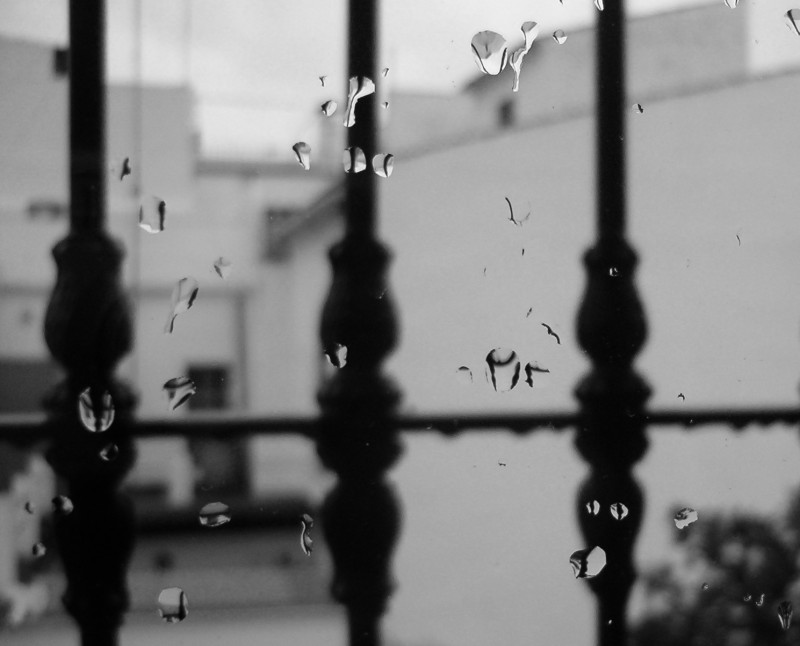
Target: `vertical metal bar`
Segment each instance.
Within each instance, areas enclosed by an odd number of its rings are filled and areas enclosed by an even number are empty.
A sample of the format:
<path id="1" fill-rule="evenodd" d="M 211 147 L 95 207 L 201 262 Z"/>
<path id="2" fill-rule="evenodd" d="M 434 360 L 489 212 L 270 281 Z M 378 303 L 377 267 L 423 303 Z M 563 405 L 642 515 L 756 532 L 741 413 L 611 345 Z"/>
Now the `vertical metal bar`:
<path id="1" fill-rule="evenodd" d="M 71 202 L 70 234 L 53 248 L 58 273 L 45 318 L 45 339 L 53 356 L 63 367 L 67 378 L 50 393 L 47 403 L 49 432 L 54 438 L 46 457 L 63 481 L 74 507 L 71 513 L 55 513 L 55 534 L 68 583 L 62 602 L 79 626 L 83 646 L 117 646 L 119 628 L 128 605 L 126 572 L 133 548 L 134 517 L 130 501 L 118 493 L 118 485 L 133 464 L 135 455 L 130 433 L 134 397 L 128 388 L 113 377 L 115 366 L 133 345 L 129 304 L 121 288 L 122 248 L 105 233 L 105 115 L 104 70 L 105 0 L 70 0 L 70 180 Z M 78 410 L 79 394 L 88 390 L 94 417 L 106 415 L 105 392 L 113 400 L 114 420 L 110 428 L 82 424 Z M 104 459 L 100 450 L 113 444 L 117 448 Z"/>
<path id="2" fill-rule="evenodd" d="M 605 0 L 605 10 L 598 15 L 597 46 L 597 154 L 598 231 L 596 244 L 586 253 L 587 286 L 578 314 L 577 326 L 579 341 L 592 359 L 592 369 L 579 383 L 575 392 L 581 406 L 581 422 L 576 435 L 576 447 L 590 466 L 590 473 L 579 489 L 577 503 L 579 522 L 588 547 L 600 547 L 606 552 L 607 564 L 597 577 L 587 580 L 598 602 L 598 626 L 597 643 L 601 646 L 616 646 L 627 643 L 628 633 L 626 618 L 627 603 L 636 575 L 632 553 L 644 510 L 644 496 L 632 473 L 633 466 L 647 451 L 643 410 L 651 389 L 633 367 L 633 362 L 646 338 L 645 315 L 633 281 L 636 255 L 625 239 L 625 187 L 626 183 L 624 125 L 625 114 L 624 19 L 623 0 Z M 618 521 L 610 514 L 610 504 L 623 503 L 628 510 L 628 515 Z M 594 515 L 594 500 L 599 504 L 600 512 Z"/>
<path id="3" fill-rule="evenodd" d="M 326 466 L 336 472 L 339 480 L 322 504 L 322 528 L 334 562 L 333 597 L 347 607 L 350 646 L 378 646 L 380 642 L 380 621 L 393 587 L 390 571 L 391 555 L 401 526 L 399 502 L 385 474 L 401 453 L 394 415 L 401 394 L 393 381 L 383 374 L 381 365 L 396 344 L 398 334 L 394 309 L 386 278 L 390 252 L 376 239 L 377 207 L 375 175 L 369 170 L 346 176 L 346 225 L 344 238 L 329 251 L 334 278 L 322 314 L 320 331 L 323 348 L 330 352 L 340 345 L 347 347 L 346 365 L 321 387 L 318 397 L 322 409 L 317 443 L 318 453 Z M 378 19 L 377 0 L 349 0 L 349 76 L 365 76 L 375 81 Z M 348 145 L 360 147 L 370 161 L 378 146 L 376 99 L 372 94 L 358 101 L 355 124 L 348 131 Z"/>

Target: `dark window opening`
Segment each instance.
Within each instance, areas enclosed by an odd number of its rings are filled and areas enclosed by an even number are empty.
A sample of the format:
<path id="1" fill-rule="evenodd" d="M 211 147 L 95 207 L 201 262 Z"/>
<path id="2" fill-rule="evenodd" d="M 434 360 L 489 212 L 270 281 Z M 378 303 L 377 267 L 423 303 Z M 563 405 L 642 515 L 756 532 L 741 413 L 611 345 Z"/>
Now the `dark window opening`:
<path id="1" fill-rule="evenodd" d="M 219 410 L 230 407 L 229 394 L 229 369 L 224 366 L 193 366 L 188 369 L 188 377 L 195 383 L 196 393 L 188 400 L 187 404 L 190 410 Z"/>

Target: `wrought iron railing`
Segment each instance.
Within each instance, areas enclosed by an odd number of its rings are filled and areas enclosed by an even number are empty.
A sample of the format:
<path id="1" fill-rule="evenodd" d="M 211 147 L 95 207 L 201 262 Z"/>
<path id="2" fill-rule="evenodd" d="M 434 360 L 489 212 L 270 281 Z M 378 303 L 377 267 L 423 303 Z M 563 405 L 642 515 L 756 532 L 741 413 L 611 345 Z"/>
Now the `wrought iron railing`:
<path id="1" fill-rule="evenodd" d="M 126 571 L 134 543 L 134 519 L 131 502 L 118 488 L 135 461 L 134 438 L 171 436 L 229 438 L 248 435 L 297 434 L 315 441 L 321 461 L 338 476 L 322 507 L 322 524 L 334 564 L 333 597 L 347 608 L 350 646 L 380 645 L 380 621 L 392 590 L 391 555 L 399 533 L 400 505 L 385 473 L 400 458 L 400 433 L 432 432 L 447 435 L 501 428 L 523 435 L 537 430 L 574 428 L 577 449 L 591 468 L 577 495 L 578 519 L 587 544 L 603 546 L 609 563 L 601 575 L 587 581 L 597 598 L 597 644 L 616 646 L 627 642 L 626 606 L 636 575 L 632 554 L 643 512 L 644 496 L 631 471 L 647 450 L 647 426 L 724 423 L 732 427 L 800 422 L 800 408 L 729 411 L 697 410 L 647 411 L 648 387 L 631 366 L 646 337 L 645 316 L 634 285 L 635 253 L 625 239 L 624 18 L 622 0 L 608 0 L 598 18 L 597 53 L 598 64 L 597 101 L 598 233 L 596 243 L 586 254 L 587 286 L 578 317 L 578 337 L 593 366 L 577 387 L 578 411 L 523 415 L 398 415 L 399 389 L 382 371 L 382 363 L 398 341 L 394 308 L 387 278 L 389 253 L 375 236 L 377 213 L 375 175 L 366 172 L 346 176 L 346 233 L 330 253 L 334 277 L 321 322 L 322 345 L 346 344 L 349 362 L 321 388 L 319 418 L 230 418 L 166 422 L 133 420 L 135 396 L 113 376 L 116 364 L 131 348 L 131 318 L 119 276 L 123 252 L 104 230 L 104 0 L 70 0 L 70 234 L 53 249 L 59 273 L 45 322 L 45 339 L 68 376 L 49 396 L 46 419 L 8 421 L 0 429 L 0 440 L 23 446 L 47 441 L 47 460 L 67 484 L 75 512 L 55 518 L 55 531 L 67 581 L 64 605 L 78 625 L 84 646 L 114 646 L 128 603 Z M 376 77 L 377 0 L 349 0 L 349 76 Z M 107 390 L 114 400 L 116 419 L 106 434 L 87 433 L 78 418 L 77 396 L 88 387 L 97 404 Z M 375 95 L 360 100 L 358 122 L 349 129 L 349 145 L 360 147 L 369 159 L 378 151 Z M 623 532 L 610 516 L 581 513 L 586 499 L 605 505 L 625 499 L 630 518 Z M 97 461 L 98 450 L 112 441 L 120 451 L 115 461 Z"/>

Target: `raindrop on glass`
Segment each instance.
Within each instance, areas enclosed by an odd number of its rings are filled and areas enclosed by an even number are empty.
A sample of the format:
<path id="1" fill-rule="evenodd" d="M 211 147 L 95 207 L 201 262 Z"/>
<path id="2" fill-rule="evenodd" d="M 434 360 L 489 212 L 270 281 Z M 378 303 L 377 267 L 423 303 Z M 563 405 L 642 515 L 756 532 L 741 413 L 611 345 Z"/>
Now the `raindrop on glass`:
<path id="1" fill-rule="evenodd" d="M 637 103 L 632 106 L 633 111 L 639 114 L 643 114 L 644 110 L 643 106 L 641 104 Z"/>
<path id="2" fill-rule="evenodd" d="M 74 507 L 73 503 L 67 496 L 59 495 L 52 499 L 53 511 L 57 514 L 64 516 L 68 515 L 73 512 Z"/>
<path id="3" fill-rule="evenodd" d="M 596 7 L 599 11 L 603 11 L 604 9 L 604 4 L 603 0 L 594 0 L 594 3 Z"/>
<path id="4" fill-rule="evenodd" d="M 168 380 L 161 389 L 165 392 L 170 410 L 173 411 L 182 405 L 196 393 L 196 387 L 194 382 L 186 376 L 182 376 Z"/>
<path id="5" fill-rule="evenodd" d="M 360 147 L 348 147 L 343 154 L 343 162 L 345 173 L 357 173 L 363 171 L 366 167 L 366 158 Z"/>
<path id="6" fill-rule="evenodd" d="M 355 123 L 355 110 L 358 99 L 371 94 L 375 92 L 375 84 L 369 77 L 351 77 L 349 81 L 349 87 L 345 118 L 344 123 L 345 127 L 352 127 Z"/>
<path id="7" fill-rule="evenodd" d="M 372 160 L 372 166 L 375 173 L 380 177 L 387 178 L 393 173 L 393 163 L 394 155 L 390 154 L 376 154 Z"/>
<path id="8" fill-rule="evenodd" d="M 168 623 L 177 623 L 185 619 L 188 614 L 188 599 L 182 588 L 172 587 L 163 589 L 159 594 L 157 599 L 159 615 Z"/>
<path id="9" fill-rule="evenodd" d="M 764 602 L 765 596 L 763 592 L 759 597 L 755 604 L 758 607 L 762 607 Z"/>
<path id="10" fill-rule="evenodd" d="M 301 520 L 301 533 L 300 542 L 301 548 L 306 556 L 311 556 L 313 548 L 313 541 L 310 535 L 310 531 L 313 527 L 313 518 L 307 514 L 303 514 Z"/>
<path id="11" fill-rule="evenodd" d="M 617 277 L 619 274 L 618 269 L 615 267 L 610 267 L 608 272 L 610 277 Z"/>
<path id="12" fill-rule="evenodd" d="M 530 387 L 534 387 L 534 373 L 549 373 L 550 370 L 539 365 L 538 362 L 528 362 L 525 367 L 526 382 Z"/>
<path id="13" fill-rule="evenodd" d="M 728 8 L 735 9 L 738 5 L 739 0 L 724 0 L 724 3 Z"/>
<path id="14" fill-rule="evenodd" d="M 388 75 L 389 69 L 387 66 L 385 69 L 384 67 L 381 73 L 382 73 L 382 77 L 384 77 L 384 78 Z"/>
<path id="15" fill-rule="evenodd" d="M 114 460 L 118 457 L 119 453 L 119 447 L 115 444 L 111 443 L 103 447 L 99 452 L 99 456 L 102 460 L 106 462 L 110 462 Z"/>
<path id="16" fill-rule="evenodd" d="M 218 276 L 223 279 L 227 279 L 230 273 L 232 267 L 232 263 L 227 259 L 223 257 L 219 257 L 213 264 L 214 269 Z"/>
<path id="17" fill-rule="evenodd" d="M 703 583 L 701 587 L 702 590 L 705 591 L 709 590 L 709 584 L 707 583 Z"/>
<path id="18" fill-rule="evenodd" d="M 338 106 L 337 102 L 333 100 L 329 100 L 321 105 L 321 110 L 323 114 L 327 117 L 331 116 L 337 111 Z"/>
<path id="19" fill-rule="evenodd" d="M 325 355 L 331 365 L 337 368 L 342 368 L 346 366 L 347 362 L 347 355 L 348 351 L 346 346 L 338 343 L 335 343 L 334 345 L 325 351 Z"/>
<path id="20" fill-rule="evenodd" d="M 321 87 L 325 87 L 325 81 L 327 77 L 323 75 L 318 77 L 321 83 Z"/>
<path id="21" fill-rule="evenodd" d="M 628 515 L 629 511 L 626 505 L 620 502 L 615 502 L 610 505 L 610 512 L 613 518 L 617 520 L 622 520 Z"/>
<path id="22" fill-rule="evenodd" d="M 388 109 L 389 105 L 389 103 L 390 102 L 386 101 L 382 103 L 382 108 L 387 109 Z"/>
<path id="23" fill-rule="evenodd" d="M 122 181 L 124 177 L 131 174 L 131 170 L 130 159 L 127 157 L 125 157 L 121 165 L 119 176 L 119 180 Z"/>
<path id="24" fill-rule="evenodd" d="M 698 514 L 696 510 L 687 507 L 680 510 L 676 513 L 673 519 L 677 528 L 682 529 L 698 520 Z"/>
<path id="25" fill-rule="evenodd" d="M 790 626 L 793 612 L 792 604 L 788 601 L 782 601 L 777 608 L 777 612 L 779 621 L 783 630 L 788 630 Z"/>
<path id="26" fill-rule="evenodd" d="M 492 385 L 496 392 L 504 392 L 509 391 L 515 387 L 518 382 L 520 374 L 520 362 L 517 353 L 511 349 L 501 348 L 495 348 L 488 353 L 486 357 L 486 378 Z"/>
<path id="27" fill-rule="evenodd" d="M 559 29 L 553 33 L 553 38 L 557 44 L 561 45 L 566 42 L 568 37 L 564 31 Z"/>
<path id="28" fill-rule="evenodd" d="M 25 503 L 24 507 L 25 511 L 29 514 L 34 514 L 36 510 L 36 509 L 35 505 L 31 502 L 29 501 Z"/>
<path id="29" fill-rule="evenodd" d="M 585 507 L 588 513 L 591 515 L 597 516 L 599 513 L 601 508 L 599 503 L 597 500 L 593 500 L 586 503 Z"/>
<path id="30" fill-rule="evenodd" d="M 156 234 L 164 230 L 165 226 L 166 208 L 166 202 L 157 197 L 149 197 L 143 200 L 139 210 L 139 227 L 148 233 Z"/>
<path id="31" fill-rule="evenodd" d="M 787 11 L 785 15 L 787 27 L 796 35 L 800 35 L 800 9 L 792 9 Z"/>
<path id="32" fill-rule="evenodd" d="M 478 67 L 484 74 L 495 75 L 499 74 L 505 67 L 508 61 L 508 46 L 504 37 L 496 32 L 490 31 L 481 31 L 473 36 L 471 43 L 471 48 L 474 59 Z"/>
<path id="33" fill-rule="evenodd" d="M 570 557 L 570 563 L 572 567 L 575 578 L 591 578 L 598 575 L 606 565 L 606 553 L 602 548 L 598 547 L 575 551 Z"/>
<path id="34" fill-rule="evenodd" d="M 305 142 L 300 141 L 294 144 L 292 147 L 298 162 L 305 170 L 310 170 L 310 159 L 311 147 Z"/>
<path id="35" fill-rule="evenodd" d="M 748 602 L 751 601 L 752 597 L 752 595 L 750 594 L 746 594 L 745 596 L 744 594 L 743 600 L 744 602 Z"/>
<path id="36" fill-rule="evenodd" d="M 203 506 L 200 510 L 199 515 L 199 521 L 201 526 L 214 528 L 218 527 L 230 522 L 231 518 L 229 507 L 221 502 L 213 502 Z"/>
<path id="37" fill-rule="evenodd" d="M 195 278 L 190 277 L 186 277 L 179 280 L 173 289 L 171 300 L 171 308 L 165 326 L 164 333 L 173 333 L 175 319 L 178 315 L 187 311 L 191 308 L 195 301 L 199 290 L 199 285 Z"/>
<path id="38" fill-rule="evenodd" d="M 32 546 L 32 555 L 37 558 L 41 558 L 46 554 L 47 550 L 45 544 L 38 542 Z"/>
<path id="39" fill-rule="evenodd" d="M 93 399 L 91 388 L 86 388 L 80 394 L 78 400 L 78 407 L 79 417 L 82 424 L 86 429 L 92 432 L 105 432 L 113 423 L 115 416 L 115 411 L 112 398 L 108 391 L 103 392 L 100 396 Z"/>
<path id="40" fill-rule="evenodd" d="M 512 91 L 517 92 L 519 88 L 519 82 L 523 60 L 530 49 L 534 41 L 538 34 L 539 29 L 536 22 L 529 21 L 524 23 L 521 27 L 525 40 L 524 45 L 516 50 L 511 54 L 509 62 L 514 72 L 514 78 L 512 87 Z"/>
<path id="41" fill-rule="evenodd" d="M 473 383 L 473 376 L 471 371 L 469 367 L 465 366 L 462 366 L 457 369 L 456 374 L 457 380 L 459 384 L 466 385 Z"/>

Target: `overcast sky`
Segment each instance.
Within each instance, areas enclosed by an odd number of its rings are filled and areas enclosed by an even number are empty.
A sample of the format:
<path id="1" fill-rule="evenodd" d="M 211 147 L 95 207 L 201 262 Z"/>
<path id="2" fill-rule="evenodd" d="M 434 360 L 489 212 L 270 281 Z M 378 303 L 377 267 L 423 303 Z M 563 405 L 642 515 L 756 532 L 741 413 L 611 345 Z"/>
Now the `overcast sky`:
<path id="1" fill-rule="evenodd" d="M 197 94 L 199 105 L 198 117 L 207 137 L 237 139 L 236 125 L 251 137 L 257 121 L 269 114 L 272 125 L 297 128 L 315 117 L 313 109 L 333 93 L 341 94 L 345 86 L 345 0 L 332 0 L 139 0 L 143 26 L 141 73 L 146 82 L 179 83 L 190 81 Z M 541 39 L 559 28 L 567 30 L 590 23 L 598 11 L 589 0 L 484 0 L 384 0 L 382 12 L 382 66 L 391 68 L 385 83 L 395 88 L 451 93 L 477 72 L 468 44 L 475 33 L 487 29 L 501 32 L 512 44 L 521 39 L 520 24 L 531 19 L 541 24 Z M 67 42 L 66 0 L 0 0 L 3 16 L 0 33 L 54 43 Z M 109 76 L 115 82 L 136 78 L 137 0 L 109 0 Z M 629 14 L 635 15 L 712 2 L 708 0 L 628 0 Z M 319 75 L 328 75 L 328 89 L 320 88 Z M 722 0 L 713 0 L 725 11 Z"/>

